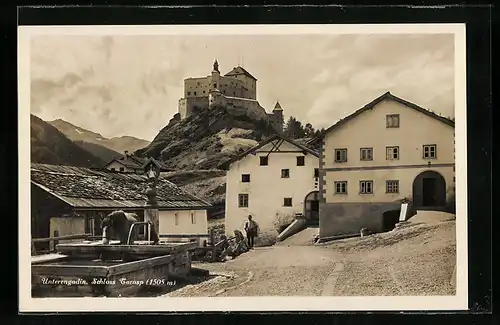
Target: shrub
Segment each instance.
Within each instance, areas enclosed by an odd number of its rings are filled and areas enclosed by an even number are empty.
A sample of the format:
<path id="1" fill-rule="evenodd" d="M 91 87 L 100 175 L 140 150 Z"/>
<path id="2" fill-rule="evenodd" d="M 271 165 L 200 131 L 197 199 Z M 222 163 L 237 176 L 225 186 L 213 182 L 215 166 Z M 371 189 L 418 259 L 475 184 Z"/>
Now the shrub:
<path id="1" fill-rule="evenodd" d="M 270 232 L 266 231 L 266 232 L 259 233 L 258 237 L 255 238 L 255 246 L 263 247 L 264 246 L 270 246 L 274 245 L 277 241 L 277 236 L 274 232 Z"/>
<path id="2" fill-rule="evenodd" d="M 283 215 L 281 214 L 277 214 L 273 222 L 273 225 L 277 232 L 280 233 L 285 229 L 293 222 L 295 221 L 295 215 L 293 214 L 287 214 Z"/>

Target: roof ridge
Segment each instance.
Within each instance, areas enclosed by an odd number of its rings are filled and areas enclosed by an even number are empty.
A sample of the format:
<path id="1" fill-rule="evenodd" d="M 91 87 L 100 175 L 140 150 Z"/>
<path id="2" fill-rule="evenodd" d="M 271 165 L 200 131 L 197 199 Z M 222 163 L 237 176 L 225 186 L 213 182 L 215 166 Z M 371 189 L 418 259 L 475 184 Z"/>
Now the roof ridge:
<path id="1" fill-rule="evenodd" d="M 389 90 L 383 94 L 366 104 L 352 113 L 340 119 L 335 123 L 326 129 L 318 136 L 310 140 L 308 144 L 314 143 L 323 137 L 327 133 L 332 130 L 344 123 L 350 120 L 364 112 L 365 110 L 372 109 L 378 104 L 384 100 L 387 99 L 393 100 L 407 107 L 415 110 L 439 121 L 450 126 L 454 127 L 454 121 L 450 119 L 435 113 L 416 104 L 392 94 Z"/>

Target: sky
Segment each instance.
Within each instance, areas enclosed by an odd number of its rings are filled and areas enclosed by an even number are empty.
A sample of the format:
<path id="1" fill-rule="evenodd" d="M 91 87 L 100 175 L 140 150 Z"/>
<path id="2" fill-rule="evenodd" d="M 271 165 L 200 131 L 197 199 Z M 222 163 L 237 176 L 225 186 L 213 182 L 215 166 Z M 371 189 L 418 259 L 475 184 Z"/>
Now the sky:
<path id="1" fill-rule="evenodd" d="M 41 35 L 33 36 L 30 49 L 31 113 L 47 121 L 60 118 L 79 126 L 109 137 L 128 135 L 151 141 L 177 112 L 178 101 L 183 95 L 183 82 L 184 78 L 208 76 L 211 72 L 213 61 L 217 58 L 222 75 L 240 64 L 257 79 L 257 100 L 270 113 L 276 102 L 280 101 L 285 117 L 294 116 L 304 124 L 309 122 L 316 128 L 327 127 L 388 91 L 397 96 L 430 110 L 448 117 L 454 117 L 454 38 L 452 34 L 330 35 L 204 35 Z"/>

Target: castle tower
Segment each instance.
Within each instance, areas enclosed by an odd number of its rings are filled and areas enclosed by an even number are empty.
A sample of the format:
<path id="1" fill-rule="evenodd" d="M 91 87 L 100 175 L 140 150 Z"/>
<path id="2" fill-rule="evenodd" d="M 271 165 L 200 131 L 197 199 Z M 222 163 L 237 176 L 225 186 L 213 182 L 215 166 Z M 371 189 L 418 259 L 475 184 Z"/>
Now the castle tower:
<path id="1" fill-rule="evenodd" d="M 283 114 L 283 110 L 278 100 L 272 112 L 273 117 L 272 119 L 272 123 L 276 131 L 281 133 L 283 131 L 284 119 Z"/>
<path id="2" fill-rule="evenodd" d="M 219 84 L 220 80 L 220 76 L 219 65 L 217 59 L 215 59 L 213 66 L 211 82 L 211 89 L 217 89 L 221 86 Z"/>

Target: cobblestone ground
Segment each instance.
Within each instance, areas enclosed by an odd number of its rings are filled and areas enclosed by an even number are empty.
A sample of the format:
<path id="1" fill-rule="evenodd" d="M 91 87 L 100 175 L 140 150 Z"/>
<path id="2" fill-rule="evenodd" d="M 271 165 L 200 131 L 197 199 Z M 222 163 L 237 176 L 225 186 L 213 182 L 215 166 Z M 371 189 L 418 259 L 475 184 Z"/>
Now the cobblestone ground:
<path id="1" fill-rule="evenodd" d="M 302 296 L 405 295 L 455 295 L 454 288 L 450 283 L 455 261 L 455 221 L 443 221 L 435 223 L 414 224 L 386 233 L 337 241 L 331 244 L 319 246 L 308 245 L 303 243 L 299 245 L 286 245 L 286 242 L 271 247 L 257 248 L 225 263 L 213 263 L 195 264 L 192 266 L 209 270 L 211 275 L 197 283 L 188 284 L 169 293 L 165 296 L 289 296 L 293 295 Z"/>

